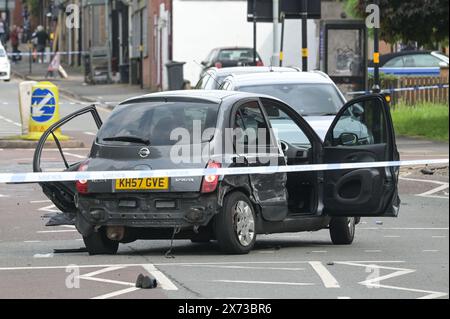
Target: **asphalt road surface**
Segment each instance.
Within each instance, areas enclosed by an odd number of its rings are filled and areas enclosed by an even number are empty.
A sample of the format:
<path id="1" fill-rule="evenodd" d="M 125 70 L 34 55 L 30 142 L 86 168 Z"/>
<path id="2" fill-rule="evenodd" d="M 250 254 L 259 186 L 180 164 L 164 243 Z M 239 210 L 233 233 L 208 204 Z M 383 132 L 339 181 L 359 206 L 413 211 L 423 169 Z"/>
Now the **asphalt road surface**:
<path id="1" fill-rule="evenodd" d="M 90 256 L 80 248 L 84 247 L 81 237 L 74 228 L 69 226 L 45 227 L 46 215 L 57 211 L 50 201 L 44 196 L 38 185 L 0 185 L 0 298 L 263 298 L 391 298 L 449 298 L 449 189 L 448 172 L 434 176 L 426 176 L 415 170 L 403 169 L 400 184 L 402 204 L 399 219 L 363 218 L 357 229 L 355 241 L 351 246 L 333 246 L 327 230 L 311 233 L 294 233 L 259 236 L 254 250 L 248 255 L 221 255 L 216 244 L 193 244 L 189 241 L 175 241 L 171 258 L 165 256 L 171 241 L 140 241 L 121 245 L 117 256 Z M 0 83 L 0 135 L 19 134 L 16 83 Z M 32 150 L 20 149 L 2 149 L 0 153 L 0 172 L 14 172 L 31 171 Z M 448 157 L 448 147 L 406 139 L 402 145 L 402 155 L 408 159 Z M 87 121 L 80 120 L 68 127 L 66 133 L 89 142 L 95 133 L 95 126 Z M 156 289 L 140 289 L 133 287 L 139 273 L 154 275 L 160 283 Z M 62 98 L 61 114 L 65 115 L 82 106 L 78 102 Z M 60 161 L 57 151 L 48 150 L 44 153 L 45 160 L 55 169 Z M 69 161 L 78 161 L 87 154 L 88 149 L 69 149 Z M 106 119 L 108 112 L 101 109 L 101 116 Z"/>

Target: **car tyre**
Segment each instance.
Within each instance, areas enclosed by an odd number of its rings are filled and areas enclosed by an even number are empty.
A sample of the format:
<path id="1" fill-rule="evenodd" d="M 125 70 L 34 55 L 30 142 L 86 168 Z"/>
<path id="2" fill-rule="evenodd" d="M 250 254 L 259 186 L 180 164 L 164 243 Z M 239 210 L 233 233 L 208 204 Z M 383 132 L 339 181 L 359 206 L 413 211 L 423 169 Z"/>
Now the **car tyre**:
<path id="1" fill-rule="evenodd" d="M 93 232 L 87 236 L 83 236 L 83 240 L 89 255 L 112 255 L 116 254 L 118 250 L 119 242 L 108 239 L 104 228 L 100 228 L 97 232 Z"/>
<path id="2" fill-rule="evenodd" d="M 220 213 L 215 216 L 214 225 L 215 236 L 222 251 L 226 253 L 235 254 L 248 254 L 252 249 L 256 240 L 256 230 L 255 225 L 256 217 L 254 207 L 246 195 L 241 192 L 236 191 L 231 193 L 226 196 Z"/>
<path id="3" fill-rule="evenodd" d="M 329 226 L 330 236 L 333 244 L 338 245 L 349 245 L 353 242 L 355 234 L 355 218 L 351 217 L 337 217 L 331 219 Z"/>

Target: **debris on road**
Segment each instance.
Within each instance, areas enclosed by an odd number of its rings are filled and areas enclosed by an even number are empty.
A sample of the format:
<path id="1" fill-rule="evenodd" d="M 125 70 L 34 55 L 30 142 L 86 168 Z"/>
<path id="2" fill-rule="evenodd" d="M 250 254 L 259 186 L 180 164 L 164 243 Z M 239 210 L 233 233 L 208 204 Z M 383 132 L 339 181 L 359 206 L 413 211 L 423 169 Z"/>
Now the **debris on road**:
<path id="1" fill-rule="evenodd" d="M 147 289 L 152 289 L 157 287 L 157 280 L 154 278 L 150 276 L 144 276 L 142 273 L 138 275 L 135 286 L 138 288 Z"/>

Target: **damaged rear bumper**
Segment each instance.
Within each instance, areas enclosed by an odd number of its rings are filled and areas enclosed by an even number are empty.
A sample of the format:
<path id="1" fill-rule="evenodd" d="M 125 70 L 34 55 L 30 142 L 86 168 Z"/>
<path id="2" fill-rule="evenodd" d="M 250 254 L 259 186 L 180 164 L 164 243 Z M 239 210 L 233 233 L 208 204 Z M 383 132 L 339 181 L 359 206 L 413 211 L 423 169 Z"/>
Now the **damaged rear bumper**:
<path id="1" fill-rule="evenodd" d="M 142 193 L 125 193 L 121 194 L 95 194 L 83 196 L 77 196 L 75 201 L 81 218 L 78 218 L 77 227 L 83 233 L 82 228 L 96 226 L 124 226 L 129 227 L 160 228 L 177 227 L 184 228 L 196 226 L 206 226 L 214 215 L 217 213 L 218 207 L 217 194 L 183 193 L 154 193 L 150 194 Z M 88 225 L 80 225 L 81 222 Z"/>

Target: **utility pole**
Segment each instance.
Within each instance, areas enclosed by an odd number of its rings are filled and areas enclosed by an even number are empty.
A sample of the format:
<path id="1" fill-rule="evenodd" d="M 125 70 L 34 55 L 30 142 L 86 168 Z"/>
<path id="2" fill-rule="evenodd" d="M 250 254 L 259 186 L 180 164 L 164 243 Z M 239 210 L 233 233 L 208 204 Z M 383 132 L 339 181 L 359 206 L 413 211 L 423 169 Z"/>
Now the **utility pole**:
<path id="1" fill-rule="evenodd" d="M 278 35 L 279 23 L 279 0 L 273 0 L 273 53 L 271 63 L 273 66 L 276 62 L 279 51 L 279 39 Z"/>
<path id="2" fill-rule="evenodd" d="M 301 14 L 302 26 L 302 71 L 307 72 L 308 70 L 308 50 L 307 33 L 307 29 L 308 7 L 308 1 L 306 0 L 302 0 L 302 10 L 300 16 Z"/>
<path id="3" fill-rule="evenodd" d="M 255 66 L 257 62 L 257 28 L 256 5 L 256 1 L 258 0 L 253 0 L 253 61 Z"/>
<path id="4" fill-rule="evenodd" d="M 379 66 L 379 59 L 380 55 L 379 50 L 379 31 L 377 26 L 375 26 L 374 29 L 374 52 L 373 56 L 374 68 L 374 81 L 372 89 L 373 94 L 374 93 L 380 93 L 381 89 L 380 81 Z M 379 0 L 375 0 L 375 4 L 379 7 Z"/>

